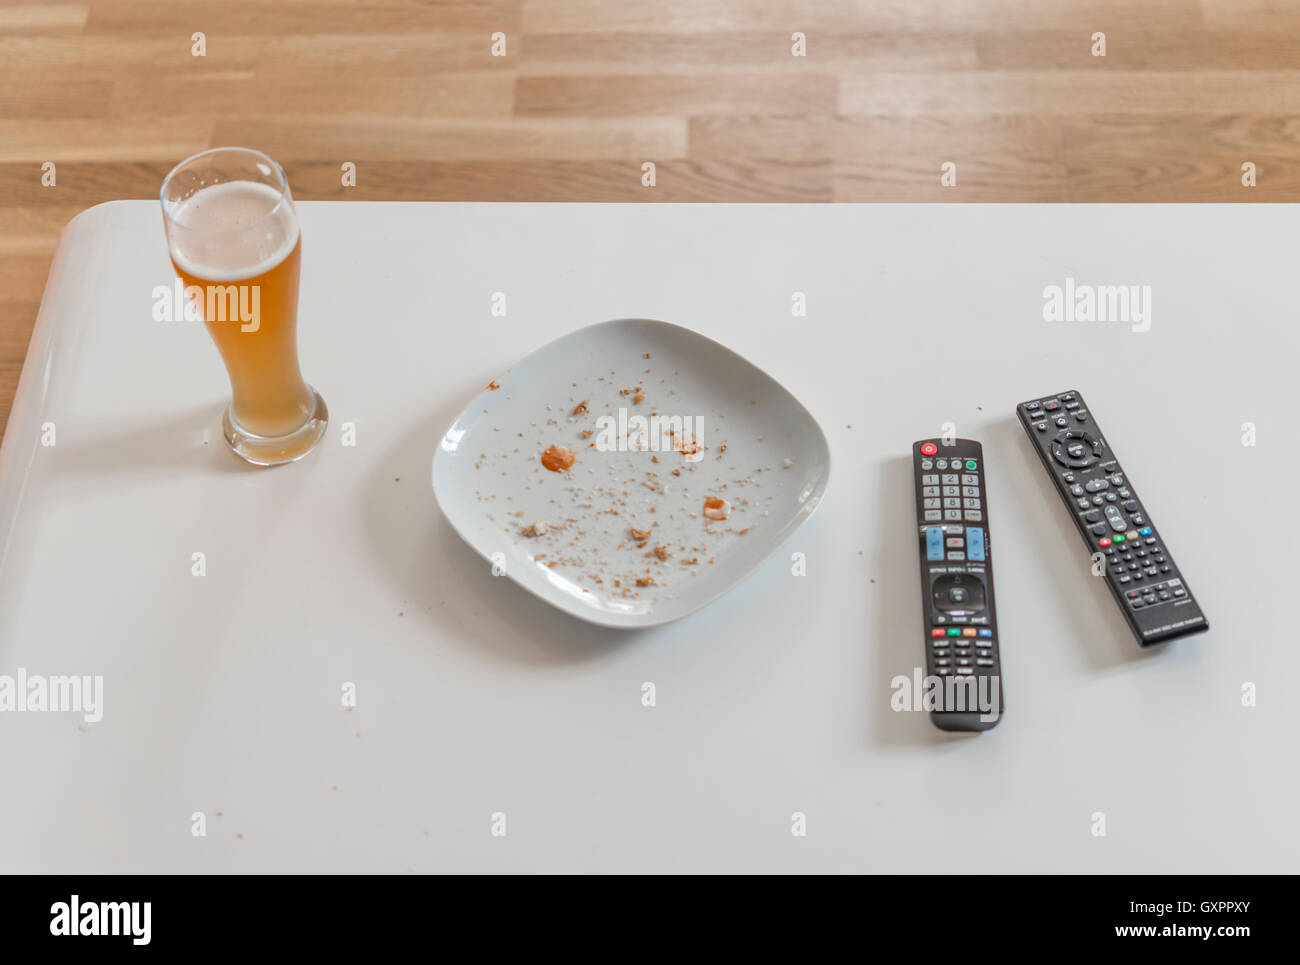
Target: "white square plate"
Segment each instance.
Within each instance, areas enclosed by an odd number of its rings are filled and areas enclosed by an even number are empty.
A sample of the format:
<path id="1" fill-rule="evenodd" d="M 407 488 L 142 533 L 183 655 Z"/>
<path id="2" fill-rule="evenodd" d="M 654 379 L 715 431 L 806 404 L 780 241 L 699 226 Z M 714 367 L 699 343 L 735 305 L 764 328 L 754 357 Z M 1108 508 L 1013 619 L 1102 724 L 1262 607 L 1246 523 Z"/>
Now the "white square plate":
<path id="1" fill-rule="evenodd" d="M 611 628 L 649 627 L 682 618 L 723 595 L 766 560 L 816 509 L 829 482 L 830 458 L 826 437 L 812 415 L 776 380 L 724 346 L 686 328 L 654 320 L 628 319 L 600 323 L 571 333 L 532 353 L 477 395 L 444 434 L 433 461 L 433 487 L 439 506 L 461 537 L 505 575 L 553 605 L 581 619 Z M 542 453 L 552 446 L 567 446 L 577 458 L 568 471 L 554 472 L 542 466 Z M 706 519 L 705 500 L 726 500 L 726 519 Z"/>

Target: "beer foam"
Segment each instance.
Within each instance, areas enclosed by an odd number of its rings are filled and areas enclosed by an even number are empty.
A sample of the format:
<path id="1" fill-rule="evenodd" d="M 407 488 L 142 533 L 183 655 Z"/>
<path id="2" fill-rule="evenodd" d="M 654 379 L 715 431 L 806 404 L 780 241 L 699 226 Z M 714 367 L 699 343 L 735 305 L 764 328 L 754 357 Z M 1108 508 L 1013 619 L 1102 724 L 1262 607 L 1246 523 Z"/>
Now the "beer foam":
<path id="1" fill-rule="evenodd" d="M 167 203 L 167 214 L 181 228 L 170 233 L 171 255 L 180 269 L 191 276 L 218 283 L 235 282 L 258 276 L 274 268 L 288 257 L 298 240 L 299 228 L 291 205 L 275 188 L 262 183 L 242 180 L 218 183 L 202 188 L 185 199 Z"/>

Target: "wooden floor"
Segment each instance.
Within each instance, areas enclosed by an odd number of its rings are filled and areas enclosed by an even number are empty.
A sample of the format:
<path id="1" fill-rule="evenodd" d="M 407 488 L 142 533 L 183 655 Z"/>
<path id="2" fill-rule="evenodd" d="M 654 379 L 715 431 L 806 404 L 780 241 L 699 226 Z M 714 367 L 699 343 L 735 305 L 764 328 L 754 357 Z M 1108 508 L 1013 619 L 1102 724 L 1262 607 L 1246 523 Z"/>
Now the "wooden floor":
<path id="1" fill-rule="evenodd" d="M 0 430 L 6 420 L 58 232 L 75 212 L 110 198 L 154 198 L 164 174 L 178 159 L 210 145 L 258 146 L 283 162 L 299 199 L 606 201 L 1292 201 L 1300 199 L 1300 3 L 1295 0 L 412 0 L 0 0 Z M 356 187 L 341 186 L 340 168 L 346 160 L 357 164 Z M 941 164 L 956 164 L 957 186 L 940 185 Z M 1242 186 L 1242 163 L 1257 165 L 1257 187 Z M 57 186 L 41 186 L 43 163 L 55 162 Z M 645 161 L 656 163 L 656 185 L 641 185 Z M 796 31 L 806 37 L 806 57 L 791 54 Z M 204 32 L 205 56 L 192 55 L 194 32 Z M 1106 56 L 1093 56 L 1095 32 L 1105 33 Z M 505 34 L 505 57 L 492 54 L 495 33 Z"/>

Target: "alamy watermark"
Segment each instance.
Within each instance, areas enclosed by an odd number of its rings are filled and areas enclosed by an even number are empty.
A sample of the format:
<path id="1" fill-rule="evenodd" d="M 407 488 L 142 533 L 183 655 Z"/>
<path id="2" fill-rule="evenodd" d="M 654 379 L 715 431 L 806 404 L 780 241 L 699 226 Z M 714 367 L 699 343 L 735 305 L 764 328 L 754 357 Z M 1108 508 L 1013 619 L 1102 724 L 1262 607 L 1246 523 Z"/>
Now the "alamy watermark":
<path id="1" fill-rule="evenodd" d="M 1000 678 L 993 675 L 924 676 L 921 668 L 916 667 L 911 677 L 896 675 L 891 681 L 890 708 L 896 712 L 913 711 L 950 712 L 978 712 L 982 722 L 996 721 L 1000 714 Z"/>
<path id="2" fill-rule="evenodd" d="M 20 667 L 15 675 L 0 675 L 0 712 L 23 712 L 82 713 L 85 723 L 98 723 L 103 717 L 103 678 L 99 675 L 62 675 L 48 676 L 37 674 L 28 674 L 25 668 Z"/>
<path id="3" fill-rule="evenodd" d="M 57 902 L 50 906 L 51 921 L 49 929 L 52 936 L 130 936 L 134 945 L 149 945 L 151 938 L 151 902 L 105 902 L 83 901 L 74 893 L 68 902 Z"/>
<path id="4" fill-rule="evenodd" d="M 1119 322 L 1131 324 L 1133 332 L 1145 332 L 1151 329 L 1151 286 L 1125 285 L 1078 285 L 1073 277 L 1066 277 L 1064 286 L 1050 285 L 1043 289 L 1043 320 L 1051 322 Z"/>
<path id="5" fill-rule="evenodd" d="M 702 460 L 705 447 L 702 441 L 704 436 L 704 421 L 702 416 L 673 416 L 629 414 L 627 408 L 619 407 L 617 415 L 605 414 L 596 419 L 597 435 L 594 443 L 596 450 L 605 452 L 628 451 L 679 452 L 687 462 L 694 463 Z"/>
<path id="6" fill-rule="evenodd" d="M 260 330 L 260 285 L 213 284 L 184 286 L 178 277 L 171 287 L 159 285 L 152 290 L 153 305 L 152 314 L 155 321 L 180 321 L 239 322 L 241 332 L 251 333 Z"/>

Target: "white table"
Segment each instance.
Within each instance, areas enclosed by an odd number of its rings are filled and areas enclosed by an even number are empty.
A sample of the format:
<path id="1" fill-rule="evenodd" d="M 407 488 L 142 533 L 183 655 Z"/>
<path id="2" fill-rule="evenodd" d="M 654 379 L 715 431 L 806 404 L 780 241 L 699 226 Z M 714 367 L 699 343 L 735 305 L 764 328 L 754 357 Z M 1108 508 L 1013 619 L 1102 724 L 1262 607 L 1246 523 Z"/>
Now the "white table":
<path id="1" fill-rule="evenodd" d="M 0 867 L 9 871 L 844 870 L 941 873 L 1012 871 L 1293 871 L 1298 864 L 1296 743 L 1300 706 L 1290 684 L 1300 667 L 1293 546 L 1300 443 L 1295 426 L 1297 215 L 1277 206 L 692 206 L 303 203 L 302 364 L 332 413 L 328 441 L 301 464 L 269 471 L 246 470 L 222 445 L 217 421 L 229 392 L 215 348 L 195 324 L 154 322 L 151 289 L 172 279 L 155 202 L 100 205 L 77 218 L 62 237 L 0 459 L 0 674 L 102 674 L 103 720 L 88 724 L 72 713 L 0 713 Z M 430 495 L 430 459 L 441 430 L 472 393 L 533 348 L 588 322 L 630 315 L 684 323 L 734 348 L 780 379 L 822 421 L 834 453 L 827 504 L 781 553 L 724 599 L 682 622 L 634 635 L 597 629 L 555 612 L 491 570 L 451 532 Z M 890 711 L 890 679 L 915 668 L 923 651 L 908 445 L 949 423 L 985 444 L 1007 701 L 1006 720 L 978 738 L 942 735 L 923 714 Z M 1133 641 L 1012 414 L 1016 401 L 1065 388 L 1081 389 L 1175 553 L 1212 624 L 1210 633 L 1145 652 Z M 1042 320 L 1045 286 L 1150 284 L 1153 327 Z M 808 316 L 791 317 L 792 292 L 806 293 Z M 790 575 L 793 551 L 807 554 L 807 576 Z M 356 709 L 340 706 L 343 682 L 356 684 Z M 1243 683 L 1258 685 L 1258 706 L 1242 707 Z M 493 292 L 506 293 L 507 317 L 491 315 Z M 656 684 L 657 707 L 642 706 L 642 682 Z M 807 836 L 791 835 L 792 813 L 806 814 Z M 355 424 L 356 447 L 339 444 L 343 423 Z M 1257 425 L 1258 445 L 1242 446 L 1244 422 Z M 193 813 L 204 812 L 207 836 L 191 834 Z M 56 446 L 41 446 L 43 424 L 55 425 Z"/>

